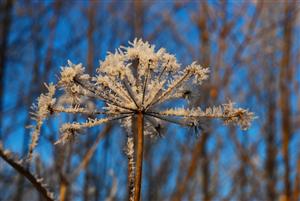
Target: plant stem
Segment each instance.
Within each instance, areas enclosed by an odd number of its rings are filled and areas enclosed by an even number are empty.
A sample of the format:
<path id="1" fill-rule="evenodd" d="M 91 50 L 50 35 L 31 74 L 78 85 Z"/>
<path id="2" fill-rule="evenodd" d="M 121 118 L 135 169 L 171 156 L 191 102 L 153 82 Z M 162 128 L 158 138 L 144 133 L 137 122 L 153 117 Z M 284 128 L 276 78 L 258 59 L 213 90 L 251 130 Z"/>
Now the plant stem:
<path id="1" fill-rule="evenodd" d="M 132 137 L 127 136 L 127 148 L 128 166 L 128 199 L 129 201 L 133 201 L 134 199 L 134 189 L 135 181 L 134 183 L 135 177 L 135 169 L 134 148 L 134 141 Z"/>
<path id="2" fill-rule="evenodd" d="M 4 150 L 2 148 L 0 142 L 0 157 L 5 161 L 18 172 L 26 178 L 27 180 L 31 182 L 37 191 L 43 196 L 44 200 L 50 201 L 54 201 L 54 200 L 51 195 L 51 194 L 43 185 L 29 170 L 22 166 L 22 165 L 11 158 L 10 158 L 8 154 L 6 154 Z"/>
<path id="3" fill-rule="evenodd" d="M 67 186 L 67 185 L 63 180 L 60 185 L 60 201 L 65 201 L 66 200 Z"/>
<path id="4" fill-rule="evenodd" d="M 137 115 L 137 138 L 136 157 L 136 165 L 135 184 L 135 193 L 134 199 L 135 201 L 139 201 L 140 200 L 141 184 L 142 171 L 143 155 L 143 137 L 144 139 L 143 130 L 143 123 L 144 119 L 143 114 L 140 110 Z"/>

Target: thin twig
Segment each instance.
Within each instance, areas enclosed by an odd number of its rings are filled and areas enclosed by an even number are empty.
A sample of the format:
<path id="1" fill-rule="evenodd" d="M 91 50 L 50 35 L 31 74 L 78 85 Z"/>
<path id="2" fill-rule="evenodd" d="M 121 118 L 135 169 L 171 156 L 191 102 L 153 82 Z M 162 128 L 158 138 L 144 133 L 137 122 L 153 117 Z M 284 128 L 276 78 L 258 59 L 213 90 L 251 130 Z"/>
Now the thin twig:
<path id="1" fill-rule="evenodd" d="M 156 113 L 149 112 L 144 114 L 161 120 L 171 123 L 172 123 L 183 126 L 187 126 L 192 127 L 193 125 L 189 123 L 186 123 L 186 124 L 179 121 L 177 121 L 173 119 L 171 119 L 164 117 L 161 116 L 156 114 Z"/>
<path id="2" fill-rule="evenodd" d="M 75 169 L 71 175 L 71 180 L 75 179 L 77 177 L 81 170 L 83 170 L 88 164 L 94 153 L 95 152 L 98 145 L 102 138 L 103 139 L 109 131 L 111 129 L 112 125 L 108 124 L 105 128 L 97 137 L 94 143 L 91 148 L 87 151 L 83 159 L 76 169 Z"/>
<path id="3" fill-rule="evenodd" d="M 38 192 L 48 201 L 54 201 L 54 198 L 52 197 L 52 193 L 46 189 L 39 179 L 37 179 L 34 175 L 13 159 L 2 149 L 1 144 L 0 143 L 0 157 L 5 161 L 18 172 L 22 175 L 29 181 L 30 181 Z"/>
<path id="4" fill-rule="evenodd" d="M 134 110 L 131 108 L 129 108 L 125 106 L 123 106 L 116 102 L 111 100 L 111 99 L 108 98 L 100 95 L 92 85 L 86 86 L 80 81 L 78 79 L 74 79 L 74 82 L 78 84 L 83 88 L 89 91 L 100 98 L 102 101 L 103 99 L 103 101 L 115 106 L 119 107 L 123 109 L 126 109 L 132 111 Z"/>
<path id="5" fill-rule="evenodd" d="M 148 80 L 149 75 L 150 71 L 149 65 L 148 64 L 147 72 L 143 86 L 142 102 L 142 105 L 144 105 L 145 94 Z"/>
<path id="6" fill-rule="evenodd" d="M 154 106 L 155 104 L 161 102 L 159 101 L 163 100 L 163 98 L 172 92 L 174 91 L 172 90 L 176 88 L 191 74 L 187 71 L 177 82 L 175 85 L 168 86 L 170 87 L 168 88 L 157 98 L 156 97 L 158 93 L 156 95 L 153 99 L 147 106 L 146 108 L 149 108 L 150 106 Z"/>
<path id="7" fill-rule="evenodd" d="M 59 113 L 76 113 L 74 112 L 87 115 L 93 115 L 106 114 L 106 115 L 110 113 L 107 111 L 97 111 L 99 110 L 88 111 L 87 108 L 75 108 L 69 107 L 71 108 L 56 107 L 52 107 L 54 108 L 51 108 L 54 112 Z"/>
<path id="8" fill-rule="evenodd" d="M 128 87 L 127 83 L 125 82 L 123 82 L 124 85 L 131 99 L 134 103 L 137 108 L 139 108 L 139 107 L 136 101 L 132 92 L 131 87 Z"/>

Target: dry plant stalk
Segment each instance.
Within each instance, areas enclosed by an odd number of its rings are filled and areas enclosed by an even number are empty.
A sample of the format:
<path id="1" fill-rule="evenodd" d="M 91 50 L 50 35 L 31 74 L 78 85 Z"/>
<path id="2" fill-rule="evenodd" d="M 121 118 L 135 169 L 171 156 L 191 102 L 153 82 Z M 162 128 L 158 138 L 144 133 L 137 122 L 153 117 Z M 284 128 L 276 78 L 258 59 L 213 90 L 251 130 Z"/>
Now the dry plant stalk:
<path id="1" fill-rule="evenodd" d="M 143 114 L 142 112 L 138 112 L 137 117 L 137 141 L 136 166 L 135 185 L 135 192 L 134 197 L 135 201 L 139 201 L 141 189 L 142 168 L 143 158 L 143 146 L 144 142 L 143 125 L 144 119 Z"/>
<path id="2" fill-rule="evenodd" d="M 48 92 L 39 97 L 33 113 L 36 124 L 33 128 L 32 139 L 30 146 L 28 160 L 32 157 L 33 151 L 37 144 L 43 121 L 50 116 L 63 113 L 82 114 L 97 117 L 90 118 L 85 122 L 73 122 L 63 124 L 60 128 L 61 135 L 56 144 L 67 142 L 85 129 L 93 127 L 109 122 L 117 120 L 122 124 L 128 133 L 127 152 L 129 162 L 128 166 L 129 200 L 140 200 L 142 176 L 143 148 L 143 141 L 144 135 L 159 136 L 161 128 L 167 123 L 171 123 L 189 127 L 200 127 L 203 122 L 215 118 L 220 119 L 226 124 L 230 123 L 240 125 L 242 129 L 247 129 L 254 117 L 253 113 L 241 108 L 235 108 L 232 102 L 203 110 L 199 107 L 195 108 L 171 108 L 169 102 L 180 99 L 187 100 L 191 98 L 190 94 L 193 87 L 197 87 L 208 78 L 209 69 L 194 63 L 184 68 L 178 63 L 175 56 L 168 53 L 162 48 L 156 51 L 154 46 L 140 40 L 135 39 L 128 47 L 121 47 L 113 53 L 108 53 L 107 57 L 101 62 L 96 75 L 92 76 L 84 73 L 84 69 L 81 64 L 74 64 L 68 61 L 68 66 L 62 68 L 58 84 L 52 84 L 46 85 Z M 60 88 L 64 91 L 62 95 L 56 95 L 56 88 Z M 100 108 L 98 100 L 104 102 L 104 106 Z M 133 121 L 135 121 L 137 131 L 133 131 Z M 137 144 L 134 144 L 134 134 L 136 139 Z"/>
<path id="3" fill-rule="evenodd" d="M 18 161 L 17 159 L 13 158 L 12 153 L 8 151 L 3 149 L 2 144 L 0 141 L 0 157 L 5 161 L 18 172 L 25 177 L 28 181 L 32 183 L 32 184 L 38 192 L 42 195 L 45 200 L 50 201 L 54 201 L 54 194 L 47 189 L 47 184 L 44 183 L 43 178 L 39 178 L 38 176 L 32 174 L 28 169 L 23 166 L 22 161 Z"/>

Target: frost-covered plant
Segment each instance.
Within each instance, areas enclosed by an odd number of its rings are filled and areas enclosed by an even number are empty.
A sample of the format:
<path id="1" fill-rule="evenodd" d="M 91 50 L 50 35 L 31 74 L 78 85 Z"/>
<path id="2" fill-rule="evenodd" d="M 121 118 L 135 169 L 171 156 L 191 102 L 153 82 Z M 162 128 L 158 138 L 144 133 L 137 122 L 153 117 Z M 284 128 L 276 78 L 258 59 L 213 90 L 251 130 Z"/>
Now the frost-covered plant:
<path id="1" fill-rule="evenodd" d="M 74 137 L 84 129 L 96 126 L 110 121 L 117 120 L 125 127 L 128 133 L 127 152 L 129 163 L 129 194 L 130 200 L 139 200 L 140 196 L 143 152 L 143 135 L 155 136 L 160 134 L 160 130 L 167 122 L 192 127 L 197 127 L 207 120 L 216 118 L 222 120 L 226 124 L 240 125 L 243 130 L 248 128 L 254 116 L 250 111 L 240 108 L 235 108 L 231 102 L 215 107 L 204 109 L 198 108 L 174 108 L 169 105 L 170 101 L 188 98 L 188 89 L 199 86 L 204 81 L 208 79 L 209 69 L 201 66 L 195 62 L 184 68 L 178 63 L 174 55 L 168 53 L 162 48 L 156 51 L 154 45 L 136 39 L 127 47 L 121 47 L 113 53 L 108 53 L 107 57 L 101 62 L 95 77 L 84 73 L 84 69 L 81 64 L 74 64 L 68 61 L 68 66 L 62 68 L 58 83 L 46 85 L 49 92 L 38 97 L 38 103 L 35 107 L 34 118 L 37 122 L 32 134 L 32 141 L 29 152 L 29 159 L 37 143 L 42 123 L 49 115 L 64 113 L 84 114 L 97 117 L 90 118 L 83 122 L 64 123 L 60 128 L 61 135 L 56 143 L 66 143 L 69 139 Z M 90 107 L 86 101 L 102 101 L 106 104 L 100 108 L 95 102 L 95 107 Z M 63 95 L 55 96 L 56 88 L 62 89 Z M 136 131 L 132 131 L 134 127 Z"/>

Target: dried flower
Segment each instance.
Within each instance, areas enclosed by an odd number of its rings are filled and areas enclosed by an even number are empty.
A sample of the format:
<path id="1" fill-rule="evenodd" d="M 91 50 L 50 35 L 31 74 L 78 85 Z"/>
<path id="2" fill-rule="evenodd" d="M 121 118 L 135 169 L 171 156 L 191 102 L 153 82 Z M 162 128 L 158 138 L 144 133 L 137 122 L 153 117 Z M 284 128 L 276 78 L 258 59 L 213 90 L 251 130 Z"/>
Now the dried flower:
<path id="1" fill-rule="evenodd" d="M 192 87 L 201 85 L 204 80 L 208 79 L 209 69 L 203 67 L 195 62 L 185 68 L 181 68 L 174 55 L 169 54 L 162 48 L 155 52 L 155 46 L 141 40 L 136 39 L 127 47 L 122 47 L 116 50 L 115 53 L 109 53 L 104 61 L 100 62 L 100 65 L 95 76 L 91 76 L 84 73 L 84 69 L 81 64 L 74 64 L 68 61 L 68 66 L 62 68 L 60 75 L 60 79 L 57 86 L 63 90 L 64 94 L 60 95 L 64 100 L 56 102 L 54 97 L 56 85 L 51 84 L 47 87 L 49 92 L 45 95 L 42 94 L 38 99 L 38 104 L 35 108 L 34 116 L 37 123 L 32 136 L 32 142 L 30 146 L 30 155 L 36 145 L 43 120 L 52 114 L 69 113 L 88 115 L 95 118 L 90 118 L 85 122 L 80 122 L 66 123 L 60 127 L 61 137 L 56 143 L 64 143 L 75 136 L 81 129 L 90 128 L 114 120 L 119 120 L 126 129 L 131 133 L 132 122 L 136 116 L 143 115 L 143 124 L 142 135 L 148 134 L 152 136 L 160 135 L 161 129 L 165 123 L 173 123 L 189 127 L 201 126 L 201 122 L 211 119 L 221 119 L 226 124 L 233 123 L 231 124 L 240 125 L 242 129 L 247 129 L 250 125 L 254 117 L 254 114 L 242 108 L 235 108 L 233 103 L 230 102 L 217 107 L 213 107 L 203 110 L 199 107 L 190 109 L 184 108 L 172 108 L 164 109 L 163 105 L 171 100 L 175 100 L 191 98 L 190 94 L 186 94 L 186 91 Z M 128 178 L 132 181 L 134 176 L 133 138 L 129 135 L 127 145 L 127 153 L 131 170 Z M 94 109 L 92 111 L 86 102 L 94 102 L 93 107 L 97 108 L 96 100 L 104 101 L 105 105 L 100 109 Z M 131 194 L 135 193 L 139 194 L 138 184 L 131 188 Z M 137 161 L 141 166 L 141 160 Z M 63 102 L 65 104 L 57 104 Z"/>
<path id="2" fill-rule="evenodd" d="M 86 122 L 81 123 L 77 122 L 71 123 L 67 123 L 61 127 L 62 137 L 56 143 L 61 143 L 70 138 L 70 133 L 75 133 L 81 129 L 96 126 L 112 120 L 120 120 L 125 127 L 131 127 L 131 120 L 139 110 L 146 116 L 145 129 L 145 133 L 152 135 L 158 134 L 157 127 L 163 125 L 163 121 L 188 126 L 194 126 L 206 119 L 218 118 L 223 120 L 227 124 L 232 123 L 246 129 L 250 126 L 254 114 L 245 109 L 235 108 L 233 103 L 223 104 L 223 106 L 208 108 L 204 111 L 200 108 L 187 109 L 181 108 L 170 108 L 166 110 L 161 110 L 160 105 L 169 100 L 187 98 L 182 92 L 182 88 L 190 88 L 189 84 L 199 85 L 208 78 L 209 69 L 205 68 L 194 62 L 182 70 L 174 55 L 169 54 L 162 48 L 155 52 L 155 47 L 147 42 L 135 39 L 130 47 L 122 47 L 117 49 L 115 53 L 109 53 L 105 60 L 101 62 L 95 77 L 85 74 L 82 64 L 74 64 L 68 60 L 68 66 L 62 68 L 58 85 L 66 93 L 61 96 L 63 98 L 72 97 L 72 103 L 69 107 L 65 107 L 55 104 L 56 99 L 54 97 L 56 86 L 55 84 L 46 85 L 48 93 L 39 97 L 37 106 L 34 106 L 34 119 L 38 122 L 33 132 L 32 143 L 30 147 L 31 152 L 36 145 L 43 120 L 53 113 L 68 113 L 94 115 L 105 115 L 105 118 L 95 119 L 90 119 Z M 100 111 L 95 110 L 91 111 L 87 106 L 81 107 L 77 104 L 84 97 L 92 100 L 96 98 L 105 102 L 106 106 Z M 192 84 L 189 80 L 193 80 Z"/>

